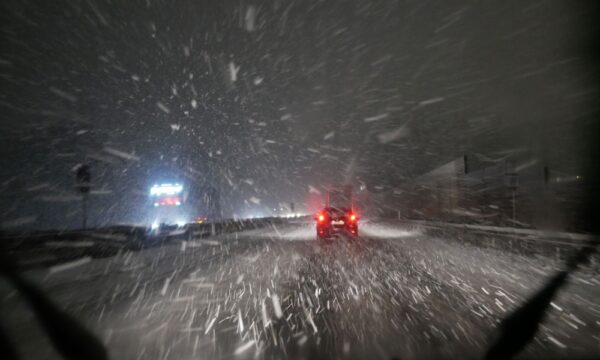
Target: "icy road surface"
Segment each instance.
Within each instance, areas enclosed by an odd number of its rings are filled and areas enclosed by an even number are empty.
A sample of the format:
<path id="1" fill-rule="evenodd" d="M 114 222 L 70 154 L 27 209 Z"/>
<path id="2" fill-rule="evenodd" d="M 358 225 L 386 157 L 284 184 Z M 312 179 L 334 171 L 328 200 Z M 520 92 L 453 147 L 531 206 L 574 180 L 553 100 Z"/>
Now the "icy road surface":
<path id="1" fill-rule="evenodd" d="M 51 297 L 95 332 L 105 342 L 112 359 L 129 359 L 326 358 L 476 358 L 481 356 L 499 320 L 543 283 L 559 265 L 553 259 L 528 257 L 462 245 L 454 241 L 428 237 L 416 231 L 374 224 L 364 224 L 360 240 L 343 239 L 324 244 L 314 241 L 314 228 L 307 223 L 247 232 L 177 243 L 105 259 L 86 259 L 43 270 L 32 271 L 27 274 L 48 291 Z M 600 281 L 590 269 L 577 273 L 554 301 L 550 312 L 537 337 L 521 355 L 540 358 L 588 356 L 600 350 Z M 1 282 L 1 320 L 26 360 L 57 358 L 18 295 Z"/>

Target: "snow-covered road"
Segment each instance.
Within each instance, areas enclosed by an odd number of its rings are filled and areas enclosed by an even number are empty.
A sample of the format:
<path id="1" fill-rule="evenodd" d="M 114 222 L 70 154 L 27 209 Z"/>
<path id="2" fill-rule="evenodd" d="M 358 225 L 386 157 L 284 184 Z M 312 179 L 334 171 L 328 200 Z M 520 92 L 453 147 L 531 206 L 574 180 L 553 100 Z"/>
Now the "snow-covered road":
<path id="1" fill-rule="evenodd" d="M 409 359 L 432 358 L 479 358 L 488 345 L 499 321 L 539 287 L 560 265 L 553 259 L 520 255 L 465 245 L 397 226 L 366 223 L 361 229 L 361 238 L 356 240 L 340 239 L 326 243 L 316 242 L 311 224 L 297 224 L 254 230 L 173 244 L 103 259 L 88 259 L 48 269 L 31 271 L 28 276 L 42 286 L 54 300 L 95 332 L 104 341 L 113 359 L 272 358 L 396 358 Z M 585 357 L 600 352 L 600 282 L 591 268 L 575 273 L 568 286 L 559 293 L 538 335 L 522 355 L 526 357 Z M 47 359 L 56 357 L 21 298 L 3 281 L 0 287 L 2 322 L 25 359 Z"/>

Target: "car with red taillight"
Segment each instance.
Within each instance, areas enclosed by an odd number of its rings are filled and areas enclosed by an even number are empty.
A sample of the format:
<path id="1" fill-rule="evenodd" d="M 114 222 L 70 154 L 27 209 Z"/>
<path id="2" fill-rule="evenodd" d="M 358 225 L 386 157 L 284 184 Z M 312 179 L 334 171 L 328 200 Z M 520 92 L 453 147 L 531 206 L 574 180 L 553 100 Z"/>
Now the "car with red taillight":
<path id="1" fill-rule="evenodd" d="M 342 233 L 353 236 L 358 236 L 358 224 L 359 216 L 353 209 L 329 207 L 327 207 L 315 215 L 317 235 L 317 239 L 325 239 L 333 237 L 335 235 Z"/>

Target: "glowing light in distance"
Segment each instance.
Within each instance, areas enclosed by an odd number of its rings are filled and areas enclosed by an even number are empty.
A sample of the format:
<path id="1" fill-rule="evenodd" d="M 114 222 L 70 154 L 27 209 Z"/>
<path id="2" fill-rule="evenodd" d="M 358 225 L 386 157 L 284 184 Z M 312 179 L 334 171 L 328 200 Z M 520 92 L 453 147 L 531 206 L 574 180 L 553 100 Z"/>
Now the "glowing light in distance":
<path id="1" fill-rule="evenodd" d="M 150 196 L 173 195 L 178 194 L 182 192 L 183 190 L 183 186 L 179 184 L 162 184 L 160 185 L 156 185 L 152 186 L 150 190 Z"/>

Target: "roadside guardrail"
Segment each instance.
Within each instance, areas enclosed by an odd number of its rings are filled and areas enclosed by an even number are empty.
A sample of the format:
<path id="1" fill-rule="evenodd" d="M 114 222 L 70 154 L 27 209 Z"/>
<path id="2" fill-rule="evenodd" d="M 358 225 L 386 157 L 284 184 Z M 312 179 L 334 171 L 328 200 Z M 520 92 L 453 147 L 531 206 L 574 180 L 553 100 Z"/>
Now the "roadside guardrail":
<path id="1" fill-rule="evenodd" d="M 0 234 L 0 250 L 14 259 L 24 269 L 51 266 L 85 257 L 99 258 L 112 256 L 124 251 L 134 251 L 162 245 L 176 240 L 189 240 L 217 235 L 221 234 L 253 229 L 285 223 L 288 219 L 274 218 L 264 218 L 262 219 L 228 220 L 213 223 L 197 224 L 188 224 L 183 227 L 162 233 L 152 232 L 150 228 L 142 226 L 119 225 L 102 228 L 83 230 L 55 231 L 41 231 L 26 233 Z"/>
<path id="2" fill-rule="evenodd" d="M 576 251 L 593 238 L 592 234 L 575 233 L 544 230 L 503 227 L 480 225 L 414 220 L 397 220 L 407 226 L 421 229 L 429 235 L 436 236 L 453 241 L 458 241 L 462 243 L 476 246 L 496 248 L 516 253 L 535 255 L 552 256 L 558 259 L 563 259 Z M 594 256 L 591 261 L 598 262 L 598 256 Z"/>

